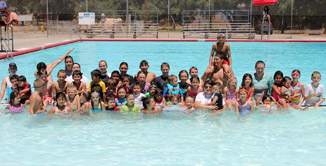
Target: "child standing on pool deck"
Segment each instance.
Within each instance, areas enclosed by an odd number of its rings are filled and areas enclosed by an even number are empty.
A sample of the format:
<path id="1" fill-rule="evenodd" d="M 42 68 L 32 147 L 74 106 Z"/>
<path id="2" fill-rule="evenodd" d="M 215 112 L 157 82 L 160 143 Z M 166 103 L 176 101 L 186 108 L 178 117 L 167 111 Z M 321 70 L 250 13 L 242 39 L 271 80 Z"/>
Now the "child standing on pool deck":
<path id="1" fill-rule="evenodd" d="M 187 94 L 190 96 L 191 96 L 195 99 L 198 93 L 202 91 L 203 91 L 201 87 L 200 86 L 200 79 L 198 77 L 194 76 L 195 77 L 191 77 L 190 80 L 191 84 L 188 88 Z"/>
<path id="2" fill-rule="evenodd" d="M 66 71 L 64 70 L 59 70 L 57 75 L 58 79 L 58 81 L 54 82 L 53 81 L 52 88 L 53 92 L 53 96 L 54 100 L 56 98 L 56 94 L 59 92 L 67 93 L 66 92 L 67 88 L 69 84 L 66 80 L 65 82 L 66 76 Z"/>
<path id="3" fill-rule="evenodd" d="M 116 103 L 116 104 L 118 108 L 126 104 L 127 103 L 126 100 L 126 92 L 125 88 L 121 86 L 122 87 L 119 87 L 117 92 L 118 94 L 118 98 L 115 99 Z"/>
<path id="4" fill-rule="evenodd" d="M 284 99 L 284 98 L 281 97 L 282 95 L 283 76 L 283 73 L 280 71 L 276 71 L 274 75 L 274 84 L 272 86 L 272 95 L 275 100 L 285 109 L 288 109 L 288 105 Z"/>
<path id="5" fill-rule="evenodd" d="M 126 98 L 127 103 L 120 108 L 120 112 L 122 113 L 135 112 L 141 112 L 139 106 L 135 104 L 135 98 L 134 94 L 128 94 Z"/>
<path id="6" fill-rule="evenodd" d="M 299 79 L 301 75 L 300 70 L 296 69 L 292 71 L 292 79 L 291 88 L 293 89 L 292 94 L 292 98 L 291 96 L 290 100 L 292 103 L 297 105 L 300 106 L 303 104 L 304 100 L 304 94 L 305 90 L 304 85 L 303 83 L 299 82 Z"/>
<path id="7" fill-rule="evenodd" d="M 178 78 L 174 75 L 170 75 L 168 78 L 169 83 L 166 84 L 166 88 L 165 88 L 163 93 L 163 97 L 166 98 L 167 102 L 168 100 L 169 102 L 170 96 L 175 95 L 177 95 L 181 97 L 181 101 L 183 104 L 183 95 L 178 83 Z"/>
<path id="8" fill-rule="evenodd" d="M 224 89 L 224 96 L 227 107 L 232 111 L 232 105 L 235 109 L 237 113 L 238 111 L 238 103 L 237 101 L 238 97 L 237 80 L 235 77 L 233 77 L 229 79 L 227 85 Z"/>
<path id="9" fill-rule="evenodd" d="M 305 90 L 305 98 L 306 102 L 305 105 L 309 107 L 319 107 L 321 103 L 323 103 L 325 99 L 325 94 L 323 85 L 319 83 L 321 79 L 321 75 L 320 72 L 316 71 L 314 71 L 311 76 L 312 83 L 308 84 Z"/>
<path id="10" fill-rule="evenodd" d="M 239 88 L 240 89 L 246 89 L 248 93 L 247 98 L 249 100 L 253 101 L 254 87 L 252 83 L 252 78 L 251 74 L 247 73 L 243 75 L 242 82 Z"/>
<path id="11" fill-rule="evenodd" d="M 78 94 L 77 96 L 77 88 L 74 86 L 69 86 L 67 89 L 67 98 L 68 98 L 67 102 L 67 106 L 68 106 L 74 111 L 79 111 L 81 106 L 80 105 L 80 98 Z"/>
<path id="12" fill-rule="evenodd" d="M 64 115 L 70 113 L 68 112 L 73 113 L 72 109 L 68 106 L 66 106 L 67 98 L 66 99 L 66 94 L 62 92 L 58 92 L 56 95 L 56 100 L 55 98 L 56 103 L 57 103 L 55 107 L 52 107 L 48 113 L 48 115 L 53 114 L 51 113 L 56 114 L 60 114 Z"/>
<path id="13" fill-rule="evenodd" d="M 239 92 L 239 108 L 237 114 L 243 115 L 247 115 L 254 112 L 254 102 L 250 100 L 248 100 L 248 91 L 245 89 L 240 89 Z"/>

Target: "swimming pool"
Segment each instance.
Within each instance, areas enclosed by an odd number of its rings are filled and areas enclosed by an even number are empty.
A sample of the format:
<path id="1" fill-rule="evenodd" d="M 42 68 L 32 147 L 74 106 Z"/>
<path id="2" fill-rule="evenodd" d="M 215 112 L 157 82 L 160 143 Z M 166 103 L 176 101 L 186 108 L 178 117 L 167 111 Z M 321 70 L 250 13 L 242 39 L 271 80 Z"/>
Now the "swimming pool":
<path id="1" fill-rule="evenodd" d="M 86 165 L 208 165 L 224 164 L 223 165 L 323 165 L 325 161 L 326 147 L 324 143 L 326 139 L 326 113 L 324 108 L 305 112 L 295 111 L 271 115 L 255 114 L 248 117 L 237 117 L 231 112 L 218 115 L 203 111 L 192 114 L 169 112 L 157 115 L 137 115 L 122 116 L 118 114 L 107 114 L 101 117 L 75 116 L 63 118 L 41 116 L 31 117 L 27 114 L 19 115 L 0 114 L 0 140 L 1 144 L 0 163 L 7 165 L 44 165 L 48 164 L 63 165 L 81 164 Z M 147 59 L 150 66 L 149 70 L 160 76 L 160 64 L 165 61 L 170 63 L 171 69 L 170 74 L 176 74 L 183 69 L 187 70 L 192 66 L 197 66 L 201 75 L 207 66 L 212 43 L 208 42 L 78 42 L 13 58 L 18 66 L 18 74 L 26 75 L 29 82 L 33 82 L 33 73 L 39 60 L 49 63 L 65 53 L 72 47 L 76 48 L 71 54 L 76 62 L 81 64 L 83 73 L 89 78 L 91 70 L 97 68 L 98 63 L 102 58 L 108 61 L 108 72 L 118 68 L 120 62 L 125 61 L 129 64 L 129 74 L 134 74 L 139 70 L 139 62 L 143 59 Z M 240 85 L 243 73 L 254 73 L 254 65 L 257 60 L 264 60 L 266 64 L 265 72 L 271 75 L 277 70 L 281 70 L 287 76 L 295 68 L 300 69 L 302 74 L 300 81 L 306 84 L 310 82 L 310 75 L 315 70 L 320 71 L 322 76 L 321 83 L 325 85 L 324 75 L 325 49 L 326 43 L 246 43 L 230 42 L 233 61 L 233 69 Z M 7 71 L 9 61 L 1 61 L 0 70 Z M 57 71 L 65 66 L 62 62 L 52 73 L 55 81 Z M 7 72 L 0 72 L 0 79 L 5 76 Z"/>

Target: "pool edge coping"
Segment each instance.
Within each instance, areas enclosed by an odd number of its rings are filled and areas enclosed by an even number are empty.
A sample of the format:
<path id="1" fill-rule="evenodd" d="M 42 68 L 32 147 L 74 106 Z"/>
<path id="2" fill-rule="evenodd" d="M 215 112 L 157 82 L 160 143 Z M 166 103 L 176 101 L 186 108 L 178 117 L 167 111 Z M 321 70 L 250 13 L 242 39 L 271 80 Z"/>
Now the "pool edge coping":
<path id="1" fill-rule="evenodd" d="M 217 40 L 215 39 L 81 39 L 83 40 L 77 39 L 73 39 L 75 40 L 71 40 L 52 44 L 33 48 L 20 51 L 12 53 L 12 57 L 17 56 L 25 54 L 42 50 L 59 46 L 77 42 L 80 41 L 124 41 L 133 42 L 137 41 L 144 42 L 214 42 Z M 326 40 L 308 40 L 290 39 L 286 39 L 282 40 L 278 39 L 274 40 L 257 40 L 237 39 L 229 39 L 228 42 L 326 42 Z M 8 54 L 1 54 L 0 56 L 0 60 L 5 59 L 7 59 L 7 55 Z M 10 56 L 10 52 L 9 54 L 8 56 Z"/>

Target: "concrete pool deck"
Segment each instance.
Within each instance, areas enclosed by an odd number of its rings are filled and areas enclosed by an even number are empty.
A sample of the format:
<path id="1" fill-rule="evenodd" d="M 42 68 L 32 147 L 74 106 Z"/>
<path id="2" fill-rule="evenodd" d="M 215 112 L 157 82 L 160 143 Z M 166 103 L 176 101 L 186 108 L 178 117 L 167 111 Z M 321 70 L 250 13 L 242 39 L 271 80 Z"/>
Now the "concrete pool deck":
<path id="1" fill-rule="evenodd" d="M 79 37 L 75 34 L 71 35 L 67 34 L 63 35 L 51 35 L 47 36 L 46 32 L 33 32 L 29 33 L 19 32 L 15 32 L 14 35 L 14 47 L 15 51 L 20 51 L 33 48 L 52 44 L 71 40 L 75 39 L 79 39 Z M 326 34 L 319 35 L 297 34 L 293 34 L 291 39 L 291 34 L 274 34 L 269 38 L 272 40 L 325 40 L 326 43 Z M 159 32 L 159 39 L 175 39 L 179 40 L 182 39 L 182 32 Z M 261 36 L 257 34 L 256 35 L 255 40 L 260 40 Z M 108 37 L 106 38 L 100 37 L 102 38 L 92 38 L 95 39 L 109 39 Z M 83 39 L 87 39 L 85 35 L 81 35 Z M 263 37 L 266 41 L 267 35 Z M 198 39 L 196 38 L 186 38 L 189 39 Z M 203 38 L 199 38 L 200 40 L 204 40 Z M 149 39 L 153 39 L 155 38 L 151 38 Z M 133 38 L 128 38 L 131 39 Z"/>

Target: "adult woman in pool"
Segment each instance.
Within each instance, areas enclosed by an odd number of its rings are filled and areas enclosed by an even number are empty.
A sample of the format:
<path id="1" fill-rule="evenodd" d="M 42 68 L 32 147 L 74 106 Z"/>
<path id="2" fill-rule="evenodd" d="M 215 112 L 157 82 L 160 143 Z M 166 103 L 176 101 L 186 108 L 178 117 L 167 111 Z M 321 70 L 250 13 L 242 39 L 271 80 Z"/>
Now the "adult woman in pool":
<path id="1" fill-rule="evenodd" d="M 2 100 L 5 93 L 5 92 L 8 93 L 9 88 L 11 88 L 12 84 L 11 86 L 10 77 L 13 75 L 15 75 L 18 69 L 17 70 L 17 65 L 14 63 L 10 63 L 8 68 L 9 76 L 8 76 L 4 78 L 3 78 L 1 87 L 0 98 L 0 104 Z M 9 95 L 5 95 L 7 96 Z"/>
<path id="2" fill-rule="evenodd" d="M 257 61 L 255 65 L 256 73 L 254 73 L 254 77 L 252 81 L 253 85 L 255 88 L 254 92 L 254 96 L 253 96 L 256 101 L 259 96 L 260 96 L 262 92 L 265 92 L 265 94 L 271 94 L 272 90 L 273 81 L 272 77 L 265 73 L 264 74 L 265 64 L 263 61 Z"/>
<path id="3" fill-rule="evenodd" d="M 208 109 L 217 110 L 218 108 L 217 106 L 213 105 L 211 105 L 211 103 L 214 97 L 213 88 L 214 82 L 211 80 L 206 80 L 204 84 L 204 92 L 200 92 L 196 97 L 195 102 L 195 107 L 198 108 Z"/>

